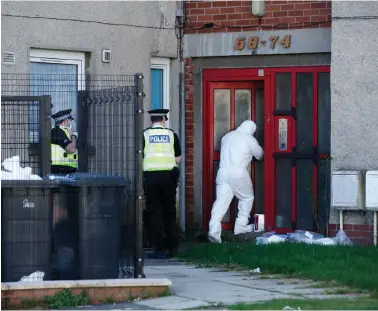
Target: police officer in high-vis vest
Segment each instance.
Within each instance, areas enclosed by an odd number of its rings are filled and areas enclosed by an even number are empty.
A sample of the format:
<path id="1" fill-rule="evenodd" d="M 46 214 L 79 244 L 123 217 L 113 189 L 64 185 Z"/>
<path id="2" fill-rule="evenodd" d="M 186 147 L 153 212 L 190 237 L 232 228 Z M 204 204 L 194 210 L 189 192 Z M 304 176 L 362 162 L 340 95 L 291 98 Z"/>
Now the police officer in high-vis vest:
<path id="1" fill-rule="evenodd" d="M 149 241 L 154 248 L 154 253 L 151 254 L 150 258 L 161 259 L 175 256 L 179 244 L 180 232 L 176 222 L 176 189 L 178 184 L 179 172 L 178 166 L 181 160 L 181 149 L 178 136 L 172 130 L 165 127 L 169 110 L 165 109 L 157 109 L 148 111 L 151 118 L 152 126 L 144 130 L 143 150 L 144 154 L 143 164 L 144 178 L 144 189 L 146 201 L 146 222 Z"/>
<path id="2" fill-rule="evenodd" d="M 51 160 L 52 164 L 51 169 L 51 173 L 56 174 L 66 174 L 75 173 L 78 168 L 77 136 L 72 132 L 72 122 L 73 118 L 71 115 L 71 109 L 60 111 L 50 117 L 55 120 L 55 127 L 52 128 L 51 133 Z"/>

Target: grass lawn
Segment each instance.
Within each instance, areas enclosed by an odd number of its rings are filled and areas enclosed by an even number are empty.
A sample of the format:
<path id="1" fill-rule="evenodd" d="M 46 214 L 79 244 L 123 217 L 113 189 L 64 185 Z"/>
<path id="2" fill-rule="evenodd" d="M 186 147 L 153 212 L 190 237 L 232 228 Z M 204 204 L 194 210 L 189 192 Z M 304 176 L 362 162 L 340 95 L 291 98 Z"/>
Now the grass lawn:
<path id="1" fill-rule="evenodd" d="M 302 310 L 378 310 L 378 300 L 370 299 L 359 299 L 353 300 L 339 299 L 307 300 L 285 299 L 278 299 L 265 302 L 258 304 L 239 304 L 226 307 L 229 310 L 282 310 L 284 307 L 289 306 L 294 309 L 298 310 L 298 306 Z"/>
<path id="2" fill-rule="evenodd" d="M 320 281 L 334 281 L 352 288 L 356 288 L 370 291 L 374 296 L 374 298 L 378 297 L 378 248 L 374 247 L 370 247 L 322 246 L 291 243 L 284 243 L 265 245 L 256 245 L 251 242 L 250 244 L 244 243 L 230 243 L 214 244 L 206 243 L 187 248 L 180 252 L 179 257 L 188 262 L 206 265 L 207 266 L 221 266 L 231 268 L 239 267 L 240 268 L 254 269 L 259 267 L 262 273 L 283 274 Z"/>

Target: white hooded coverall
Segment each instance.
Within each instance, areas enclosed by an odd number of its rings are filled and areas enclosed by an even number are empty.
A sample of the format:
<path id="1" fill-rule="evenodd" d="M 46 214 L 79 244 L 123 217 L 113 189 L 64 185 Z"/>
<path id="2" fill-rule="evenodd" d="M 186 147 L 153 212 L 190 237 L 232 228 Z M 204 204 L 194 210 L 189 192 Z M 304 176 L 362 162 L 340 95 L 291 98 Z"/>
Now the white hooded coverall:
<path id="1" fill-rule="evenodd" d="M 234 234 L 237 235 L 242 233 L 251 232 L 253 227 L 248 225 L 254 198 L 252 183 L 251 178 L 248 171 L 248 167 L 254 157 L 260 161 L 263 157 L 264 153 L 262 148 L 253 136 L 256 130 L 256 124 L 252 121 L 247 121 L 243 122 L 236 130 L 230 132 L 223 137 L 221 141 L 220 164 L 216 179 L 216 190 L 217 198 L 212 207 L 211 218 L 209 225 L 209 239 L 213 242 L 221 243 L 221 222 L 228 210 L 231 202 L 235 195 L 238 199 L 238 213 L 234 228 Z"/>

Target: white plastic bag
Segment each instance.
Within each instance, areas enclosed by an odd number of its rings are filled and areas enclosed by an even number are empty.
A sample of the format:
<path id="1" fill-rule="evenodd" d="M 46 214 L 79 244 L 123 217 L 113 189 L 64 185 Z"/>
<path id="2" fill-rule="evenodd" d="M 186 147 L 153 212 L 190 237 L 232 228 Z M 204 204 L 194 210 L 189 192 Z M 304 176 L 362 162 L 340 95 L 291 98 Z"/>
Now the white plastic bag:
<path id="1" fill-rule="evenodd" d="M 321 234 L 313 232 L 302 230 L 297 230 L 293 233 L 289 233 L 288 236 L 287 240 L 291 242 L 295 242 L 311 244 L 317 244 L 316 240 L 323 239 L 324 239 L 324 236 Z"/>
<path id="2" fill-rule="evenodd" d="M 13 156 L 15 157 L 8 158 L 3 161 L 2 165 L 6 171 L 11 172 L 18 171 L 20 167 L 20 160 L 19 156 Z"/>
<path id="3" fill-rule="evenodd" d="M 346 245 L 350 246 L 354 244 L 352 242 L 351 240 L 346 234 L 343 230 L 339 230 L 335 237 L 333 238 L 334 242 L 338 245 Z"/>
<path id="4" fill-rule="evenodd" d="M 19 156 L 13 156 L 15 157 L 8 158 L 3 161 L 2 165 L 4 169 L 4 170 L 1 171 L 1 179 L 4 180 L 42 180 L 42 178 L 37 175 L 33 175 L 32 173 L 32 169 L 29 167 L 22 168 L 20 165 L 20 160 Z"/>
<path id="5" fill-rule="evenodd" d="M 267 236 L 257 237 L 256 240 L 256 244 L 258 245 L 262 245 L 276 243 L 281 243 L 286 241 L 286 238 L 281 235 L 272 235 L 268 237 Z"/>
<path id="6" fill-rule="evenodd" d="M 337 245 L 336 244 L 336 243 L 333 239 L 329 238 L 322 238 L 320 239 L 312 240 L 312 244 L 327 246 Z"/>
<path id="7" fill-rule="evenodd" d="M 36 282 L 43 281 L 43 280 L 45 273 L 40 271 L 35 271 L 37 272 L 34 272 L 28 276 L 23 276 L 20 280 L 20 282 Z"/>
<path id="8" fill-rule="evenodd" d="M 1 180 L 9 180 L 13 179 L 13 176 L 11 172 L 3 171 L 2 169 L 1 174 Z"/>

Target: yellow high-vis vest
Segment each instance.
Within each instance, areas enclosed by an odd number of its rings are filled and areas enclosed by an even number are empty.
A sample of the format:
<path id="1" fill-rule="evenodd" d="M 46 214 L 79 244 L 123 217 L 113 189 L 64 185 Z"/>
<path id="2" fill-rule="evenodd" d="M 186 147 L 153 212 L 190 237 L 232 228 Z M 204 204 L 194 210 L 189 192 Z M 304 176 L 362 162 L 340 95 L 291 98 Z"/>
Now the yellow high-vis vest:
<path id="1" fill-rule="evenodd" d="M 144 152 L 143 167 L 143 171 L 161 171 L 172 170 L 176 166 L 176 162 L 174 148 L 174 134 L 172 130 L 161 128 L 150 128 L 144 131 L 144 137 L 145 143 Z"/>
<path id="2" fill-rule="evenodd" d="M 78 169 L 78 152 L 76 149 L 75 153 L 69 153 L 60 146 L 55 144 L 51 144 L 51 157 L 52 165 L 66 166 Z M 68 138 L 70 138 L 70 135 L 68 131 L 62 128 L 60 128 L 64 131 Z"/>

